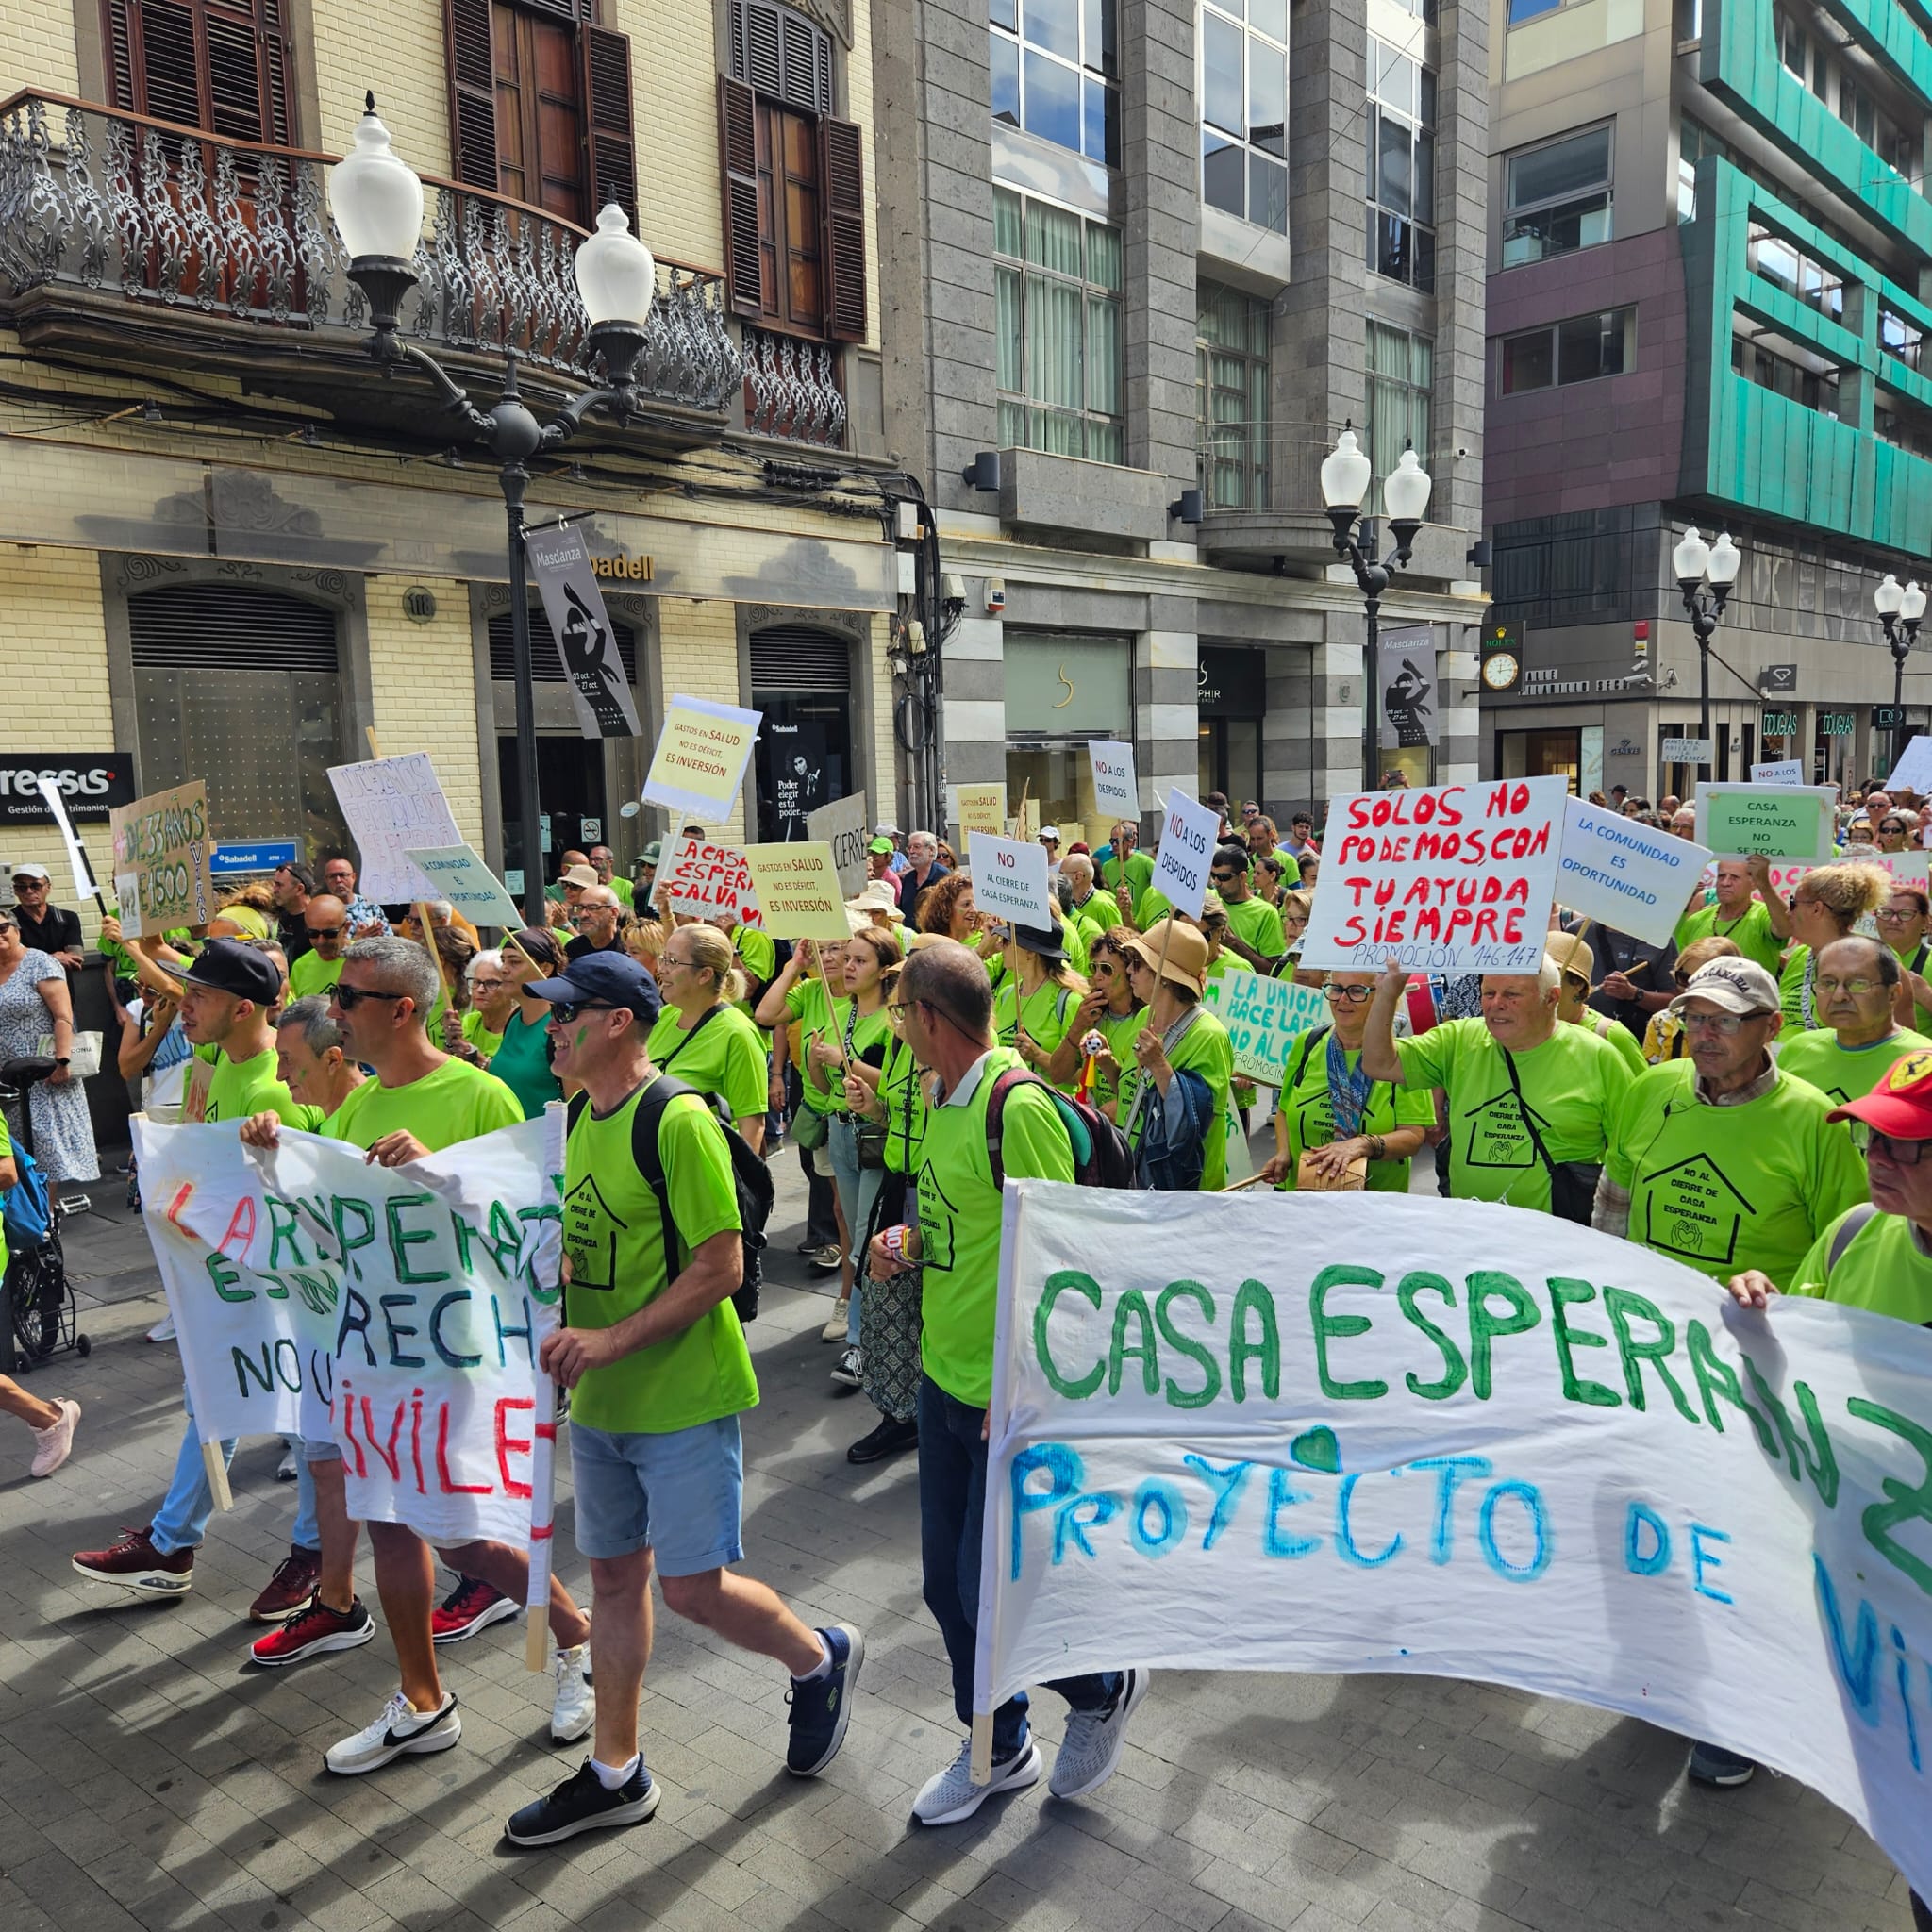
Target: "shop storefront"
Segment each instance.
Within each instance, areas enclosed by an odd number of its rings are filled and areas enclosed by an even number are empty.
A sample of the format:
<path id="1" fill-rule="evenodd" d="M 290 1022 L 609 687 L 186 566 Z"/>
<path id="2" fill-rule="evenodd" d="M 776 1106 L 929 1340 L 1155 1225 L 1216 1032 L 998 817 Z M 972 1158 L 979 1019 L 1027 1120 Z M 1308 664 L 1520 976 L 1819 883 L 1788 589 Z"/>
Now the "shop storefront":
<path id="1" fill-rule="evenodd" d="M 1133 646 L 1131 638 L 1082 633 L 1031 633 L 1008 626 L 1004 640 L 1004 699 L 1008 810 L 1017 814 L 1024 792 L 1028 824 L 1054 824 L 1060 828 L 1064 849 L 1077 841 L 1096 845 L 1108 836 L 1092 791 L 1088 745 L 1092 739 L 1130 741 L 1133 727 L 1132 683 Z"/>
<path id="2" fill-rule="evenodd" d="M 1509 778 L 1558 775 L 1565 777 L 1579 797 L 1604 789 L 1604 728 L 1600 724 L 1503 731 L 1497 733 L 1498 760 L 1497 775 Z"/>
<path id="3" fill-rule="evenodd" d="M 1267 654 L 1261 649 L 1203 644 L 1199 651 L 1198 796 L 1219 790 L 1237 809 L 1243 800 L 1263 798 L 1262 749 L 1267 703 Z"/>

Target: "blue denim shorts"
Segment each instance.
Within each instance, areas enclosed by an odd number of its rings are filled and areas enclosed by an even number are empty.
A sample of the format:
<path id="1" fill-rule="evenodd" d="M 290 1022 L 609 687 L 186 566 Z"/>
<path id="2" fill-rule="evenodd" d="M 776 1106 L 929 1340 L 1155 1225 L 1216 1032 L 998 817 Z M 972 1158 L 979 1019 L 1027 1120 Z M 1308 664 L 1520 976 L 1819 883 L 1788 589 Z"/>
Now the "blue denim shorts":
<path id="1" fill-rule="evenodd" d="M 669 1433 L 606 1432 L 574 1421 L 569 1425 L 575 1496 L 576 1547 L 586 1557 L 609 1560 L 650 1547 L 659 1574 L 681 1578 L 741 1561 L 742 1458 L 739 1419 L 733 1415 Z"/>

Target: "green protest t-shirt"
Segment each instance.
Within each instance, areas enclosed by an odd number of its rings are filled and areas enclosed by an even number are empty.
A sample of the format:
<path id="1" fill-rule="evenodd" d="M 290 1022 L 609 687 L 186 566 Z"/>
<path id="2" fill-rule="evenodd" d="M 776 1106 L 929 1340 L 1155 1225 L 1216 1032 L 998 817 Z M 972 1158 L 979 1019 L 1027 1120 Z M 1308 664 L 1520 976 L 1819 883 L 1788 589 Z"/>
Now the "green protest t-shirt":
<path id="1" fill-rule="evenodd" d="M 520 1122 L 526 1116 L 518 1096 L 495 1074 L 450 1058 L 429 1074 L 398 1088 L 389 1088 L 374 1077 L 354 1088 L 319 1131 L 364 1149 L 391 1132 L 408 1131 L 433 1152 Z"/>
<path id="2" fill-rule="evenodd" d="M 1631 1195 L 1627 1239 L 1723 1281 L 1747 1267 L 1758 1269 L 1782 1287 L 1823 1228 L 1867 1194 L 1864 1162 L 1843 1124 L 1827 1124 L 1831 1103 L 1815 1088 L 1779 1067 L 1774 1087 L 1758 1099 L 1719 1108 L 1697 1101 L 1695 1064 L 1685 1059 L 1650 1069 L 1629 1089 L 1619 1113 L 1606 1174 Z"/>
<path id="3" fill-rule="evenodd" d="M 1118 856 L 1110 855 L 1101 865 L 1101 879 L 1109 896 L 1116 892 L 1121 882 L 1124 866 L 1131 896 L 1137 899 L 1148 888 L 1153 876 L 1153 861 L 1145 852 L 1135 850 L 1124 862 Z"/>
<path id="4" fill-rule="evenodd" d="M 1779 1068 L 1816 1088 L 1838 1107 L 1867 1095 L 1896 1060 L 1910 1052 L 1932 1052 L 1932 1039 L 1902 1027 L 1884 1040 L 1863 1047 L 1846 1050 L 1830 1028 L 1819 1027 L 1795 1035 L 1776 1049 Z"/>
<path id="5" fill-rule="evenodd" d="M 885 1163 L 888 1170 L 904 1174 L 916 1174 L 924 1139 L 927 1112 L 926 1091 L 909 1046 L 895 1036 L 889 1041 L 879 1089 L 880 1099 L 886 1110 Z"/>
<path id="6" fill-rule="evenodd" d="M 1224 909 L 1231 930 L 1251 949 L 1271 959 L 1280 957 L 1287 949 L 1280 914 L 1275 908 L 1255 895 L 1240 902 L 1228 901 L 1224 894 Z"/>
<path id="7" fill-rule="evenodd" d="M 289 992 L 291 1001 L 331 992 L 339 981 L 346 960 L 344 955 L 326 960 L 312 949 L 302 955 L 291 963 L 289 970 Z"/>
<path id="8" fill-rule="evenodd" d="M 1103 935 L 1113 926 L 1124 923 L 1117 903 L 1111 895 L 1097 890 L 1083 902 L 1074 905 L 1068 918 L 1083 926 L 1088 933 L 1090 949 L 1093 939 Z"/>
<path id="9" fill-rule="evenodd" d="M 1784 1016 L 1787 1031 L 1810 1028 L 1818 1024 L 1816 999 L 1809 986 L 1811 952 L 1807 946 L 1797 945 L 1779 974 L 1780 1009 Z"/>
<path id="10" fill-rule="evenodd" d="M 816 970 L 808 976 L 801 976 L 787 994 L 787 1008 L 800 1026 L 797 1062 L 806 1108 L 816 1113 L 827 1114 L 843 1109 L 842 1082 L 833 1085 L 824 1084 L 835 1076 L 813 1066 L 810 1049 L 813 1037 L 827 1035 L 835 1009 L 828 1000 Z"/>
<path id="11" fill-rule="evenodd" d="M 1223 1021 L 1204 1007 L 1196 1007 L 1194 1019 L 1167 1056 L 1174 1070 L 1194 1072 L 1208 1084 L 1212 1099 L 1212 1113 L 1205 1134 L 1205 1162 L 1198 1191 L 1218 1192 L 1226 1182 L 1226 1137 L 1233 1075 L 1233 1044 Z M 1119 1086 L 1119 1120 L 1124 1128 L 1129 1119 L 1141 1073 L 1129 1046 Z M 1144 1108 L 1129 1139 L 1137 1151 L 1145 1122 Z"/>
<path id="12" fill-rule="evenodd" d="M 1331 1144 L 1336 1138 L 1327 1064 L 1331 1029 L 1324 1027 L 1297 1043 L 1289 1063 L 1289 1084 L 1281 1094 L 1280 1109 L 1288 1140 L 1289 1165 L 1279 1187 L 1283 1191 L 1295 1190 L 1297 1164 L 1307 1152 Z M 1427 1088 L 1372 1083 L 1360 1130 L 1366 1135 L 1388 1135 L 1404 1126 L 1429 1126 L 1435 1123 L 1433 1096 Z M 1407 1158 L 1369 1162 L 1366 1186 L 1370 1191 L 1407 1193 L 1410 1176 L 1410 1159 Z M 1350 1074 L 1358 1068 L 1359 1052 L 1343 1049 L 1344 1063 Z"/>
<path id="13" fill-rule="evenodd" d="M 764 1041 L 757 1026 L 733 1006 L 720 1006 L 694 1032 L 681 1027 L 679 1008 L 668 1006 L 661 1010 L 649 1037 L 647 1051 L 653 1064 L 701 1093 L 722 1099 L 733 1122 L 749 1117 L 764 1118 L 770 1100 Z"/>
<path id="14" fill-rule="evenodd" d="M 1572 1023 L 1584 1027 L 1607 1042 L 1624 1058 L 1635 1075 L 1647 1070 L 1648 1063 L 1644 1059 L 1641 1042 L 1629 1029 L 1609 1016 L 1586 1008 L 1581 1018 Z"/>
<path id="15" fill-rule="evenodd" d="M 718 1123 L 696 1095 L 673 1098 L 659 1118 L 658 1145 L 670 1207 L 682 1253 L 667 1263 L 659 1202 L 634 1161 L 632 1117 L 648 1083 L 605 1118 L 586 1107 L 571 1130 L 566 1149 L 562 1227 L 572 1275 L 563 1294 L 567 1324 L 584 1329 L 606 1329 L 638 1312 L 661 1293 L 704 1241 L 741 1225 L 729 1151 Z M 584 1374 L 572 1394 L 573 1421 L 611 1433 L 668 1434 L 755 1407 L 759 1395 L 742 1329 L 728 1295 L 682 1331 Z"/>
<path id="16" fill-rule="evenodd" d="M 1008 976 L 996 990 L 993 1005 L 993 1028 L 1000 1045 L 1016 1048 L 1018 1031 L 1023 1028 L 1035 1044 L 1049 1055 L 1058 1047 L 1077 1014 L 1080 993 L 1048 979 L 1021 999 L 1016 981 Z"/>
<path id="17" fill-rule="evenodd" d="M 473 1008 L 462 1015 L 460 1025 L 461 1038 L 486 1059 L 493 1058 L 501 1047 L 503 1035 L 489 1028 L 480 1011 Z"/>
<path id="18" fill-rule="evenodd" d="M 775 941 L 761 928 L 741 924 L 733 929 L 732 938 L 735 951 L 748 978 L 759 986 L 767 985 L 776 974 Z"/>
<path id="19" fill-rule="evenodd" d="M 930 1108 L 917 1181 L 923 1267 L 923 1364 L 931 1379 L 959 1402 L 981 1408 L 990 1403 L 1001 1249 L 1002 1202 L 992 1179 L 987 1139 L 987 1105 L 999 1074 L 1024 1066 L 1016 1051 L 996 1046 L 976 1063 L 977 1078 L 963 1102 Z M 1006 1175 L 1074 1181 L 1073 1153 L 1067 1131 L 1049 1091 L 1028 1081 L 1007 1093 L 1002 1111 L 1002 1164 Z"/>
<path id="20" fill-rule="evenodd" d="M 533 1024 L 526 1020 L 520 1007 L 512 1012 L 491 1058 L 491 1074 L 508 1087 L 519 1101 L 525 1118 L 539 1117 L 547 1102 L 563 1097 L 561 1086 L 550 1067 L 547 1017 Z"/>
<path id="21" fill-rule="evenodd" d="M 1479 1017 L 1444 1023 L 1395 1044 L 1407 1087 L 1445 1089 L 1449 1113 L 1452 1198 L 1493 1201 L 1543 1212 L 1550 1211 L 1550 1175 L 1524 1124 L 1503 1051 Z M 1541 1045 L 1514 1055 L 1518 1080 L 1550 1161 L 1594 1163 L 1604 1160 L 1608 1130 L 1633 1074 L 1614 1047 L 1580 1026 L 1560 1024 Z"/>
<path id="22" fill-rule="evenodd" d="M 1133 1056 L 1133 1041 L 1146 1022 L 1148 1010 L 1142 1007 L 1124 1015 L 1105 1010 L 1096 1020 L 1092 1030 L 1100 1032 L 1119 1071 L 1119 1076 L 1110 1075 L 1097 1064 L 1091 1098 L 1097 1107 L 1115 1106 L 1124 1088 L 1130 1100 L 1133 1076 L 1137 1070 Z M 1125 1124 L 1124 1113 L 1119 1124 Z"/>
<path id="23" fill-rule="evenodd" d="M 283 1123 L 300 1126 L 295 1101 L 276 1074 L 277 1052 L 272 1047 L 245 1061 L 235 1061 L 224 1051 L 218 1053 L 208 1089 L 204 1119 L 207 1123 L 243 1121 L 258 1113 L 274 1112 Z"/>
<path id="24" fill-rule="evenodd" d="M 1793 1272 L 1787 1292 L 1860 1307 L 1921 1325 L 1932 1325 L 1932 1260 L 1907 1218 L 1874 1212 L 1852 1238 L 1834 1266 L 1829 1254 L 1842 1216 L 1822 1229 L 1814 1245 Z"/>
<path id="25" fill-rule="evenodd" d="M 1745 911 L 1734 921 L 1726 919 L 1714 903 L 1689 913 L 1678 924 L 1674 937 L 1678 954 L 1699 941 L 1715 936 L 1734 941 L 1742 956 L 1757 963 L 1775 977 L 1779 973 L 1781 957 L 1786 941 L 1780 941 L 1772 929 L 1765 902 L 1754 898 Z"/>

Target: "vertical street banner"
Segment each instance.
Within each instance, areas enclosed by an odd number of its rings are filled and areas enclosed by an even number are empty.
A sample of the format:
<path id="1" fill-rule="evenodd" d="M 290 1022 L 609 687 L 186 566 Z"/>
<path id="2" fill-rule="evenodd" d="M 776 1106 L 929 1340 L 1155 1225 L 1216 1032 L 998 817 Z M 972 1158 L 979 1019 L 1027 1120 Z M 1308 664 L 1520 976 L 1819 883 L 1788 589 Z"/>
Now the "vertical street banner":
<path id="1" fill-rule="evenodd" d="M 1746 1311 L 1699 1274 L 1617 1239 L 1519 1208 L 1412 1196 L 1269 1195 L 1111 1193 L 1024 1179 L 1007 1184 L 989 1443 L 974 1728 L 1019 1688 L 1116 1667 L 1403 1674 L 1491 1682 L 1595 1706 L 1738 1751 L 1814 1787 L 1869 1831 L 1922 1893 L 1932 1893 L 1928 1745 L 1932 1745 L 1932 1335 L 1897 1318 L 1796 1296 Z"/>
<path id="2" fill-rule="evenodd" d="M 427 753 L 416 752 L 329 767 L 329 776 L 346 824 L 360 857 L 359 891 L 379 904 L 399 904 L 443 896 L 437 881 L 408 855 L 412 848 L 451 849 L 464 843 Z"/>
<path id="3" fill-rule="evenodd" d="M 1378 744 L 1382 750 L 1437 745 L 1440 738 L 1441 708 L 1439 701 L 1439 658 L 1434 626 L 1422 625 L 1382 629 L 1379 638 L 1379 661 L 1382 685 Z"/>
<path id="4" fill-rule="evenodd" d="M 575 701 L 582 735 L 589 740 L 641 736 L 641 727 L 608 612 L 581 527 L 560 525 L 526 533 L 526 552 Z"/>
<path id="5" fill-rule="evenodd" d="M 216 899 L 209 870 L 212 846 L 205 783 L 197 780 L 112 808 L 109 822 L 114 882 L 123 925 L 143 939 L 175 928 L 205 924 L 215 916 Z"/>

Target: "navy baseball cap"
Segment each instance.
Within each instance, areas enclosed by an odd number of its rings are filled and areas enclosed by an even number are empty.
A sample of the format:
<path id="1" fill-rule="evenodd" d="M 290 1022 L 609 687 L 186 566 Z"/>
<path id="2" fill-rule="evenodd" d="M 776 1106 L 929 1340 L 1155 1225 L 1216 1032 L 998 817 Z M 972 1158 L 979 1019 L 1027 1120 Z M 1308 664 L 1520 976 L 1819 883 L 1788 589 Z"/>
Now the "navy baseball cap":
<path id="1" fill-rule="evenodd" d="M 661 1009 L 661 997 L 654 977 L 640 963 L 621 952 L 590 952 L 569 962 L 560 977 L 537 980 L 524 989 L 528 993 L 551 1003 L 590 1003 L 615 1008 L 628 1008 L 646 1028 L 655 1023 Z"/>
<path id="2" fill-rule="evenodd" d="M 263 1007 L 273 1005 L 282 992 L 282 976 L 273 958 L 245 941 L 227 937 L 208 940 L 183 976 L 186 983 L 210 988 Z"/>

